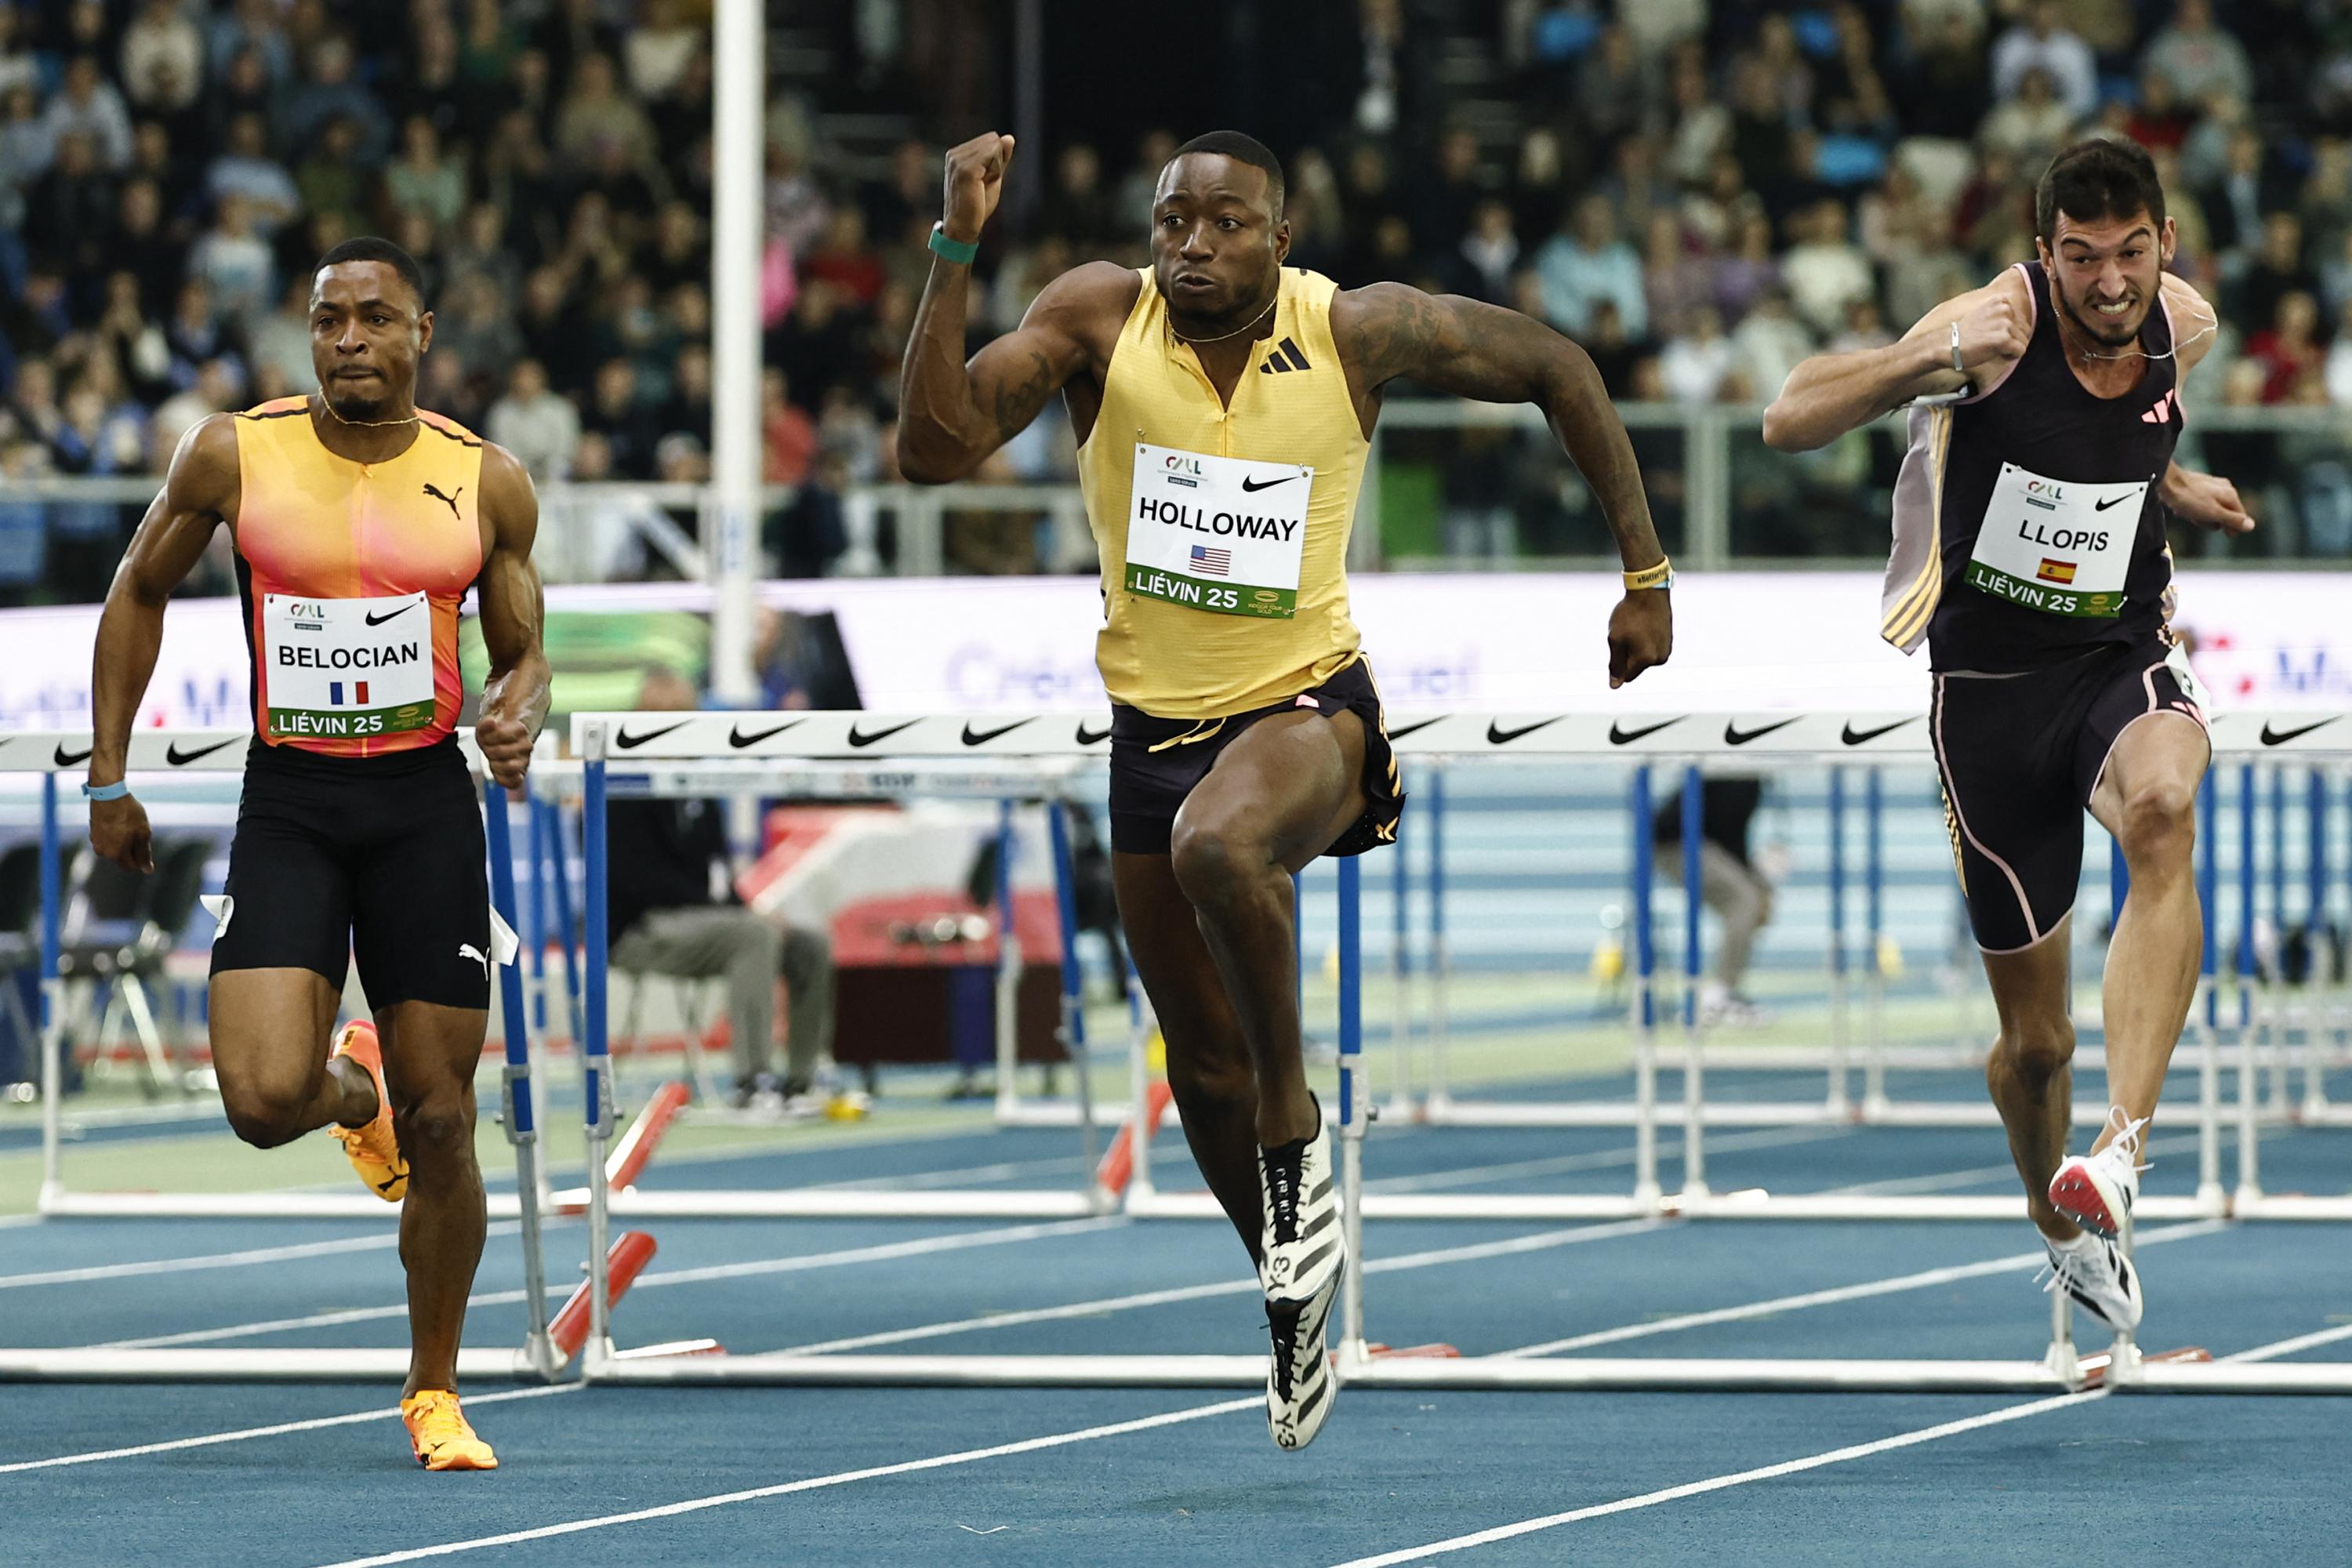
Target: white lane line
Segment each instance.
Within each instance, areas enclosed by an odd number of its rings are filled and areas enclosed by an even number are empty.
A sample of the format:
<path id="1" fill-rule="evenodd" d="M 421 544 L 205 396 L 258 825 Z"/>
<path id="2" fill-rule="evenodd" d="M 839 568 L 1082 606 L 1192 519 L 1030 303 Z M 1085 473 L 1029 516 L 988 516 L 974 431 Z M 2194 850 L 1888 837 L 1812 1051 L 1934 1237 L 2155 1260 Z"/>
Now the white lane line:
<path id="1" fill-rule="evenodd" d="M 1444 1171 L 1416 1176 L 1370 1180 L 1365 1184 L 1366 1191 L 1386 1194 L 1435 1191 L 1508 1178 L 1538 1176 L 1633 1164 L 1634 1150 L 1623 1148 Z M 1852 1128 L 1781 1128 L 1707 1139 L 1705 1146 L 1710 1153 L 1806 1143 L 1850 1136 Z M 1661 1144 L 1657 1154 L 1662 1161 L 1678 1158 L 1683 1151 L 1679 1141 Z"/>
<path id="2" fill-rule="evenodd" d="M 264 1426 L 202 1435 L 125 1447 L 84 1452 L 34 1460 L 0 1464 L 0 1475 L 151 1455 L 241 1441 L 396 1418 L 399 1414 L 397 1405 L 344 1415 L 283 1423 Z M 568 1384 L 465 1396 L 469 1409 L 498 1403 L 572 1393 L 584 1385 Z"/>
<path id="3" fill-rule="evenodd" d="M 1731 1307 L 1678 1315 L 1551 1341 L 1507 1352 L 1514 1356 L 1543 1356 L 1691 1329 L 1907 1291 L 2047 1264 L 2046 1254 L 2037 1250 L 1963 1265 L 1949 1266 L 1897 1277 L 1759 1300 Z M 2137 1237 L 2137 1247 L 2147 1247 L 2212 1234 L 2229 1227 L 2226 1220 L 2213 1219 L 2189 1223 Z"/>
<path id="4" fill-rule="evenodd" d="M 948 1234 L 906 1241 L 698 1268 L 652 1272 L 639 1277 L 635 1289 L 649 1289 L 709 1280 L 797 1272 L 1012 1243 L 1127 1224 L 1123 1217 L 1113 1215 L 1082 1220 L 1031 1224 L 978 1232 Z M 404 1317 L 408 1308 L 401 1304 L 362 1309 L 351 1309 L 111 1342 L 97 1348 L 132 1349 L 202 1343 L 305 1328 L 332 1326 Z M 468 1307 L 507 1305 L 524 1301 L 527 1293 L 519 1289 L 474 1294 L 468 1298 Z M 567 1293 L 570 1286 L 550 1285 L 551 1297 Z"/>
<path id="5" fill-rule="evenodd" d="M 258 1264 L 398 1247 L 398 1235 L 388 1233 L 215 1254 L 121 1263 L 0 1277 L 0 1289 L 137 1277 L 158 1274 L 236 1268 Z M 520 1228 L 516 1222 L 502 1221 L 489 1226 L 487 1235 L 512 1235 Z"/>
<path id="6" fill-rule="evenodd" d="M 1103 1315 L 1117 1311 L 1232 1295 L 1256 1295 L 1261 1288 L 1254 1279 L 1245 1278 L 1049 1307 L 996 1313 L 790 1347 L 777 1353 L 818 1354 L 1040 1322 Z M 1492 1249 L 1533 1250 L 1532 1243 L 1547 1247 L 1565 1246 L 1655 1229 L 1660 1222 L 1642 1220 L 1612 1223 L 1545 1233 L 1507 1243 L 1487 1243 L 1473 1248 L 1453 1248 L 1374 1259 L 1365 1265 L 1366 1274 L 1420 1268 L 1465 1259 L 1465 1252 L 1479 1257 L 1498 1255 Z"/>
<path id="7" fill-rule="evenodd" d="M 2352 1323 L 2305 1334 L 2219 1358 L 2220 1362 L 2250 1363 L 2273 1360 L 2352 1337 Z"/>
<path id="8" fill-rule="evenodd" d="M 1517 1522 L 1423 1545 L 1348 1561 L 1338 1568 L 1383 1568 L 1458 1552 L 1591 1519 L 1635 1510 L 1685 1499 L 1843 1463 L 2033 1416 L 2105 1397 L 2110 1391 L 2101 1388 L 2036 1401 L 1776 1464 L 1714 1477 L 1605 1503 Z"/>
<path id="9" fill-rule="evenodd" d="M 866 1480 L 978 1462 L 1138 1433 L 1263 1406 L 1263 1396 L 1251 1396 L 1190 1407 L 1131 1420 L 897 1463 L 819 1476 L 781 1484 L 688 1500 L 669 1504 L 341 1562 L 331 1568 L 373 1568 L 488 1548 L 525 1542 L 656 1519 L 668 1518 L 742 1502 L 840 1486 Z"/>

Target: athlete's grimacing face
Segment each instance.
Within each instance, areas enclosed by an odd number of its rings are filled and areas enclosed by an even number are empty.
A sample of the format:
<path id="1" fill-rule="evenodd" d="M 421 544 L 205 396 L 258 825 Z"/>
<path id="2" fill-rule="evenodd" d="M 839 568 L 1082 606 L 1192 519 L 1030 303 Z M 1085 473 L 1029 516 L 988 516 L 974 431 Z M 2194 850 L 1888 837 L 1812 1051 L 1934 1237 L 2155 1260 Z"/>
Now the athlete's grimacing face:
<path id="1" fill-rule="evenodd" d="M 433 317 L 397 270 L 386 263 L 370 260 L 341 262 L 315 272 L 310 305 L 312 364 L 324 399 L 337 416 L 354 422 L 404 415 L 412 404 L 418 360 L 432 340 Z"/>
<path id="2" fill-rule="evenodd" d="M 1162 170 L 1154 202 L 1152 249 L 1155 280 L 1171 310 L 1195 335 L 1208 335 L 1223 328 L 1238 328 L 1264 309 L 1278 282 L 1278 271 L 1291 242 L 1287 225 L 1272 207 L 1267 173 L 1256 166 L 1219 154 L 1195 153 L 1173 160 Z"/>
<path id="3" fill-rule="evenodd" d="M 2149 312 L 2160 300 L 2160 277 L 2173 257 L 2177 237 L 2174 220 L 2166 217 L 2160 228 L 2145 208 L 2129 216 L 2080 224 L 2061 211 L 2055 216 L 2051 242 L 2036 242 L 2065 319 L 2084 334 L 2107 346 L 2123 346 L 2135 342 Z"/>

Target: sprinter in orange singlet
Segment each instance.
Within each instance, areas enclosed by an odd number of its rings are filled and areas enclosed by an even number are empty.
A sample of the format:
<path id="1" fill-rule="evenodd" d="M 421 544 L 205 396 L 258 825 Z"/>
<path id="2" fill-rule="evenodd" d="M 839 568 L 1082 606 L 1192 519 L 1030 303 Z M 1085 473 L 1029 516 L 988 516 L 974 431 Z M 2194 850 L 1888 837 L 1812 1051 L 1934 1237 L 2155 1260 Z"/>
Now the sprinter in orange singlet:
<path id="1" fill-rule="evenodd" d="M 230 528 L 253 670 L 254 724 L 210 985 L 210 1038 L 226 1113 L 240 1138 L 266 1149 L 328 1126 L 372 1192 L 398 1203 L 414 1350 L 401 1408 L 417 1461 L 432 1469 L 494 1469 L 498 1461 L 460 1414 L 454 1376 L 464 1312 L 486 1231 L 485 1198 L 476 1162 L 474 1076 L 485 1045 L 493 943 L 478 801 L 453 736 L 465 694 L 457 660 L 458 609 L 472 588 L 491 663 L 475 735 L 498 784 L 519 785 L 549 704 L 541 584 L 531 557 L 538 508 L 527 473 L 509 453 L 413 402 L 418 361 L 434 335 L 415 262 L 395 245 L 368 237 L 335 246 L 314 272 L 310 327 L 319 392 L 207 418 L 187 433 L 112 582 L 95 647 L 90 835 L 97 852 L 132 870 L 152 870 L 148 819 L 123 783 L 127 741 L 160 648 L 164 605 L 222 523 Z M 373 1019 L 334 1027 L 353 951 Z"/>

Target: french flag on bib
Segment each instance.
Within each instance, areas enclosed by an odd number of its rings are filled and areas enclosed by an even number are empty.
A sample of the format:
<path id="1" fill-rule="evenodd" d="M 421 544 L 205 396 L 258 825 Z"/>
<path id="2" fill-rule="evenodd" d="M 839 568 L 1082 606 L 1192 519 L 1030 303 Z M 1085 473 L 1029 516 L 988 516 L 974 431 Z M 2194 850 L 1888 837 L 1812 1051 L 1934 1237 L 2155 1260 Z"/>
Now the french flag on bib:
<path id="1" fill-rule="evenodd" d="M 355 693 L 350 702 L 345 701 L 346 683 L 340 681 L 330 681 L 329 686 L 331 706 L 358 705 L 366 706 L 369 700 L 369 683 L 365 681 L 350 683 L 350 689 Z"/>

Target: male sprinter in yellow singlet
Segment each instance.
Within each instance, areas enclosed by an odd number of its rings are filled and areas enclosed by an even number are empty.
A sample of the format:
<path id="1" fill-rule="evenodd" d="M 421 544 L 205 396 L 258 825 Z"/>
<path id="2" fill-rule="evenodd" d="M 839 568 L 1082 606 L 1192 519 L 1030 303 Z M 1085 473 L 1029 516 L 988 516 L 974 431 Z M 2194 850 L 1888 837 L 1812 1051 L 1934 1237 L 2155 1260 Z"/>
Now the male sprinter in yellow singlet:
<path id="1" fill-rule="evenodd" d="M 1402 804 L 1377 694 L 1349 615 L 1343 567 L 1368 443 L 1387 384 L 1398 378 L 1481 401 L 1538 403 L 1601 500 L 1628 572 L 1607 636 L 1612 687 L 1666 659 L 1670 647 L 1669 570 L 1654 536 L 1630 443 L 1585 353 L 1542 324 L 1504 310 L 1386 283 L 1351 291 L 1282 264 L 1289 246 L 1280 165 L 1255 140 L 1221 131 L 1181 147 L 1159 176 L 1150 268 L 1088 263 L 1046 284 L 1018 329 L 963 362 L 970 262 L 1013 153 L 1013 138 L 983 134 L 949 153 L 938 253 L 903 368 L 899 458 L 909 479 L 938 483 L 965 476 L 1063 391 L 1080 443 L 1080 476 L 1101 557 L 1105 619 L 1097 658 L 1114 707 L 1110 809 L 1116 893 L 1139 972 L 1170 1043 L 1169 1075 L 1196 1161 L 1257 1263 L 1274 1342 L 1266 1399 L 1275 1442 L 1292 1450 L 1312 1440 L 1332 1405 L 1324 1328 L 1345 1264 L 1328 1135 L 1301 1065 L 1290 875 L 1319 854 L 1352 855 L 1393 839 Z"/>
<path id="2" fill-rule="evenodd" d="M 1952 850 L 2000 1023 L 1988 1081 L 2060 1287 L 2111 1327 L 2135 1328 L 2144 1306 L 2137 1273 L 2116 1241 L 2137 1192 L 2138 1154 L 2197 982 L 2202 931 L 2192 861 L 2197 790 L 2210 756 L 2200 690 L 2168 621 L 2172 587 L 2166 514 L 2229 533 L 2253 528 L 2232 484 L 2171 460 L 2183 423 L 2179 382 L 2212 345 L 2216 316 L 2193 287 L 2168 272 L 2177 237 L 2151 158 L 2132 143 L 2091 140 L 2059 153 L 2038 186 L 2037 257 L 1930 310 L 1898 344 L 1803 361 L 1764 417 L 1765 438 L 1784 450 L 1811 449 L 1924 395 L 1966 395 L 1910 414 L 1911 447 L 1898 477 L 1882 634 L 1907 652 L 1927 641 L 1935 675 L 1929 733 L 1941 773 Z M 2079 884 L 2085 806 L 2122 846 L 2131 883 L 2107 952 L 2103 1001 L 2110 1118 L 2088 1153 L 2065 1157 L 2071 1117 L 2071 911 Z"/>
<path id="3" fill-rule="evenodd" d="M 465 1308 L 485 1236 L 485 1201 L 474 1152 L 474 1078 L 486 1038 L 492 941 L 478 803 L 453 736 L 465 694 L 457 662 L 457 611 L 472 587 L 491 665 L 475 734 L 497 783 L 519 785 L 548 705 L 541 584 L 531 558 L 537 501 L 525 470 L 509 453 L 413 402 L 418 359 L 433 339 L 415 261 L 388 241 L 355 238 L 331 249 L 316 268 L 310 312 L 318 393 L 207 418 L 187 433 L 115 576 L 95 652 L 91 837 L 98 852 L 132 870 L 151 870 L 149 822 L 123 784 L 126 742 L 159 650 L 165 603 L 223 523 L 230 528 L 253 667 L 254 725 L 210 985 L 211 1047 L 227 1118 L 242 1139 L 269 1148 L 326 1125 L 373 1192 L 398 1202 L 414 1352 L 401 1409 L 418 1461 L 432 1469 L 492 1469 L 497 1459 L 460 1414 L 454 1378 Z M 353 950 L 373 1017 L 331 1035 Z"/>

